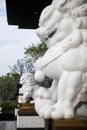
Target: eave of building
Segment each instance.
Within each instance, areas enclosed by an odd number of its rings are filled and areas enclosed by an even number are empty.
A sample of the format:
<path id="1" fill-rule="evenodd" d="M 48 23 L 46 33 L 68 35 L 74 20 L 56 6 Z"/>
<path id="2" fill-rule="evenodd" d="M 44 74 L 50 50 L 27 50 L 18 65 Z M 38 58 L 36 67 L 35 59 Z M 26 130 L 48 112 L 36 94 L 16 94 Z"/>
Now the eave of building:
<path id="1" fill-rule="evenodd" d="M 42 10 L 48 5 L 51 4 L 52 0 L 35 0 L 37 1 L 33 0 L 6 0 L 6 9 L 7 17 L 7 21 L 9 25 L 16 25 L 20 28 L 27 29 L 34 29 L 38 27 L 39 18 Z"/>

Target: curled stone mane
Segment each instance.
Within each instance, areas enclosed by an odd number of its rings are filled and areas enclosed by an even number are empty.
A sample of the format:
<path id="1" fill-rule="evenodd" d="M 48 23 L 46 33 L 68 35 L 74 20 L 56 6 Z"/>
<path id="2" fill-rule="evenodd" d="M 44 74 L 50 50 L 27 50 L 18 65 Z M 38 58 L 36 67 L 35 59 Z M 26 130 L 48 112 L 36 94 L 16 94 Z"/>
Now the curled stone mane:
<path id="1" fill-rule="evenodd" d="M 87 0 L 66 0 L 66 2 L 62 5 L 61 6 L 63 10 L 67 10 L 67 12 L 70 12 L 75 8 L 82 5 L 87 3 Z"/>

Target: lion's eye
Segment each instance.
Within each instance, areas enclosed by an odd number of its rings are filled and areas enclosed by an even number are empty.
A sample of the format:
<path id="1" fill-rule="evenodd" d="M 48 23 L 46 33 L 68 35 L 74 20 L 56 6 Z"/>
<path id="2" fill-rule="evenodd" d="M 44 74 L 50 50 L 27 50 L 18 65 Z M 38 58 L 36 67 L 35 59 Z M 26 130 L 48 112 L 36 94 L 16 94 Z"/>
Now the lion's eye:
<path id="1" fill-rule="evenodd" d="M 47 36 L 49 37 L 50 38 L 55 34 L 56 30 Z"/>

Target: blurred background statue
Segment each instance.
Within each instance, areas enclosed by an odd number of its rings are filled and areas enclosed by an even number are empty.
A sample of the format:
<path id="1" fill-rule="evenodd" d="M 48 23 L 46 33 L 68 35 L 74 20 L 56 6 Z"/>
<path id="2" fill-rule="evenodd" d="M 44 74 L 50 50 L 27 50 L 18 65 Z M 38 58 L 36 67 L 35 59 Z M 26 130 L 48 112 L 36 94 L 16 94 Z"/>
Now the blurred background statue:
<path id="1" fill-rule="evenodd" d="M 37 84 L 34 78 L 34 73 L 28 73 L 30 72 L 23 74 L 20 79 L 20 83 L 22 86 L 19 90 L 18 102 L 19 104 L 24 103 L 28 103 L 29 101 L 29 103 L 34 100 L 35 100 L 35 94 L 37 90 L 38 90 L 40 86 L 38 85 Z M 31 99 L 33 100 L 30 100 Z"/>

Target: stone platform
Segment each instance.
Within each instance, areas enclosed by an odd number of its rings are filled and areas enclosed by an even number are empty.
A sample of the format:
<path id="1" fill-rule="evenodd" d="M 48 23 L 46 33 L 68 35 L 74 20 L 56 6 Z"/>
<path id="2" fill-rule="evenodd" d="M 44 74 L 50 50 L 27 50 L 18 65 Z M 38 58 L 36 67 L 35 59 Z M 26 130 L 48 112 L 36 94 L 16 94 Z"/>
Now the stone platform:
<path id="1" fill-rule="evenodd" d="M 44 119 L 40 117 L 37 115 L 32 115 L 34 116 L 26 115 L 28 116 L 24 115 L 19 115 L 21 116 L 17 115 L 17 130 L 28 130 L 26 129 L 31 130 L 44 130 Z"/>
<path id="2" fill-rule="evenodd" d="M 45 130 L 87 130 L 87 118 L 81 117 L 77 118 L 79 117 L 77 117 L 73 119 L 53 119 L 55 120 L 51 119 L 46 119 L 45 122 Z"/>
<path id="3" fill-rule="evenodd" d="M 34 105 L 32 104 L 28 104 L 24 103 L 26 104 L 21 104 L 21 106 L 18 112 L 17 117 L 17 130 L 44 130 L 44 125 L 45 127 L 44 120 L 44 119 L 39 116 L 36 112 L 34 108 Z"/>
<path id="4" fill-rule="evenodd" d="M 16 130 L 16 121 L 0 121 L 0 130 Z"/>

